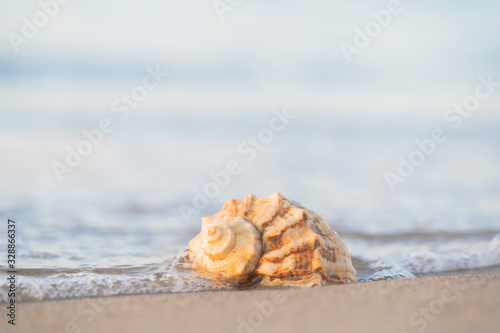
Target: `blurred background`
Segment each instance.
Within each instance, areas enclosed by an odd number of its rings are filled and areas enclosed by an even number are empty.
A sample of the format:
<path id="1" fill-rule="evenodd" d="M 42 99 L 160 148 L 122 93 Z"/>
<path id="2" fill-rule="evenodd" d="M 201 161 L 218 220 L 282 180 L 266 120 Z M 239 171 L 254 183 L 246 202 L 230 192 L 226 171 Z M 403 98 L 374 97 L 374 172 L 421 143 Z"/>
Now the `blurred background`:
<path id="1" fill-rule="evenodd" d="M 276 191 L 317 211 L 345 237 L 353 256 L 367 257 L 377 245 L 377 257 L 425 249 L 441 254 L 459 249 L 467 251 L 485 246 L 500 229 L 500 116 L 500 87 L 455 129 L 443 118 L 447 110 L 474 93 L 482 77 L 500 81 L 499 4 L 495 1 L 400 1 L 400 13 L 348 62 L 341 49 L 341 43 L 354 44 L 356 32 L 374 19 L 371 11 L 388 10 L 387 1 L 358 1 L 351 3 L 336 1 L 242 1 L 237 5 L 208 1 L 72 1 L 51 8 L 53 15 L 44 23 L 39 1 L 0 1 L 0 212 L 3 220 L 8 217 L 19 220 L 20 265 L 31 268 L 108 267 L 158 262 L 180 250 L 199 230 L 202 216 L 215 214 L 228 198 L 242 198 L 249 193 L 266 197 Z M 397 173 L 400 155 L 406 158 L 417 148 L 415 141 L 429 138 L 436 127 L 444 130 L 447 140 L 392 191 L 386 180 L 386 172 Z M 96 129 L 103 118 L 110 118 L 115 129 L 59 182 L 53 162 L 66 164 L 67 152 L 86 139 L 82 132 Z M 117 100 L 142 84 L 148 68 L 170 73 L 123 119 L 113 109 Z M 276 110 L 285 110 L 295 118 L 258 149 L 250 162 L 239 146 L 250 147 L 250 139 L 269 127 Z M 213 181 L 209 173 L 224 170 L 229 161 L 237 161 L 242 169 L 199 208 L 193 206 L 195 195 Z M 31 38 L 20 39 L 29 24 L 35 17 L 41 25 Z M 182 207 L 192 207 L 190 219 L 183 218 Z M 486 263 L 495 263 L 500 257 L 496 251 Z"/>

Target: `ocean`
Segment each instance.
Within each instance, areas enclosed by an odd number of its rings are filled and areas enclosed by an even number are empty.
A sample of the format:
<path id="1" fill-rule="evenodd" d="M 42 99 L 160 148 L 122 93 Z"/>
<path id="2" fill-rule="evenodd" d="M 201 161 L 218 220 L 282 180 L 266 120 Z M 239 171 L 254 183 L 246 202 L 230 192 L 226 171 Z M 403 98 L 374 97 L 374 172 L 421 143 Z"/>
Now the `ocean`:
<path id="1" fill-rule="evenodd" d="M 18 120 L 23 126 L 2 131 L 0 175 L 2 184 L 0 248 L 7 249 L 7 218 L 16 221 L 17 300 L 28 301 L 113 295 L 188 292 L 233 289 L 229 284 L 194 273 L 186 260 L 187 243 L 200 231 L 201 217 L 215 214 L 227 199 L 241 199 L 249 193 L 262 197 L 277 191 L 317 212 L 337 231 L 348 247 L 360 282 L 406 278 L 500 265 L 500 143 L 499 122 L 472 118 L 455 130 L 438 115 L 433 120 L 371 117 L 356 119 L 311 115 L 302 110 L 280 107 L 266 112 L 219 117 L 200 116 L 142 117 L 135 115 L 122 122 L 110 115 L 116 127 L 112 133 L 102 135 L 102 142 L 59 180 L 53 162 L 67 165 L 68 147 L 76 150 L 80 142 L 86 139 L 82 131 L 97 128 L 100 117 L 59 129 L 57 124 L 49 122 L 34 129 Z M 386 178 L 388 171 L 399 176 L 400 158 L 417 160 L 419 145 L 414 141 L 425 142 L 437 127 L 443 130 L 446 140 L 435 144 L 434 150 L 407 176 L 392 188 Z M 6 301 L 8 287 L 6 253 L 0 264 L 0 301 Z M 287 123 L 276 120 L 277 112 L 286 109 L 292 116 Z M 236 163 L 238 171 L 224 178 L 229 163 Z"/>

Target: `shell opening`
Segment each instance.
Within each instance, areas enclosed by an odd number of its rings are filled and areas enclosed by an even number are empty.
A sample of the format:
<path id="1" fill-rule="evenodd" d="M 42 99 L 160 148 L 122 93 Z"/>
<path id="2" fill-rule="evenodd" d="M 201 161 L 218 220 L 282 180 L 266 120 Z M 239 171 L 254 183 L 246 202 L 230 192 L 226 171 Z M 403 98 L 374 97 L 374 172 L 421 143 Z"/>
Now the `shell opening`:
<path id="1" fill-rule="evenodd" d="M 236 236 L 234 231 L 227 225 L 219 225 L 217 226 L 211 226 L 207 231 L 205 239 L 206 245 L 204 248 L 205 253 L 210 259 L 215 260 L 219 260 L 225 258 L 231 251 L 235 247 L 236 241 Z"/>

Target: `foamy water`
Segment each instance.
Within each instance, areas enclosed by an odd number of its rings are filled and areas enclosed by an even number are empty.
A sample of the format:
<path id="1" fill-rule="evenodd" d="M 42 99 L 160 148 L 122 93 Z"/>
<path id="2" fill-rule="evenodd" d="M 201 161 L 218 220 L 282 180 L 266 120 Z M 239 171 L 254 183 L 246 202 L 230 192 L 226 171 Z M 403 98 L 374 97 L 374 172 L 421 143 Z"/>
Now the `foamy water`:
<path id="1" fill-rule="evenodd" d="M 171 257 L 163 262 L 141 266 L 116 267 L 112 268 L 58 269 L 21 269 L 19 273 L 18 288 L 18 299 L 25 301 L 100 296 L 139 294 L 150 294 L 172 292 L 190 292 L 224 290 L 237 289 L 230 284 L 223 282 L 214 277 L 207 277 L 193 272 L 187 259 L 187 252 L 184 247 L 178 255 Z M 500 233 L 488 242 L 476 242 L 467 249 L 463 248 L 452 251 L 426 250 L 419 250 L 411 251 L 405 254 L 392 256 L 378 260 L 352 254 L 353 263 L 358 273 L 359 282 L 366 282 L 390 279 L 413 278 L 423 273 L 434 273 L 492 266 L 500 264 Z M 0 301 L 6 301 L 8 285 L 6 278 L 8 274 L 0 273 L 0 287 L 2 291 Z M 370 251 L 377 251 L 377 247 L 373 247 Z"/>
<path id="2" fill-rule="evenodd" d="M 185 258 L 185 246 L 199 232 L 202 216 L 215 214 L 222 206 L 225 198 L 242 198 L 249 193 L 265 197 L 276 191 L 318 212 L 342 237 L 350 251 L 361 282 L 389 279 L 412 278 L 420 275 L 500 265 L 500 186 L 498 132 L 493 124 L 474 124 L 461 134 L 453 136 L 424 164 L 394 192 L 390 191 L 383 177 L 383 172 L 397 168 L 397 157 L 414 149 L 414 139 L 425 137 L 431 124 L 330 122 L 326 119 L 304 118 L 293 123 L 250 162 L 237 152 L 237 147 L 247 136 L 253 135 L 268 124 L 269 118 L 260 116 L 244 123 L 237 117 L 223 124 L 203 122 L 189 124 L 189 131 L 178 124 L 146 124 L 149 131 L 136 135 L 125 135 L 130 129 L 125 126 L 92 154 L 60 184 L 50 169 L 51 161 L 64 159 L 65 145 L 75 143 L 79 139 L 52 132 L 3 133 L 0 148 L 7 157 L 0 166 L 0 178 L 3 188 L 0 216 L 17 220 L 17 298 L 26 301 L 112 295 L 202 291 L 233 289 L 230 285 L 192 272 Z M 223 169 L 229 160 L 239 160 L 243 170 L 214 198 L 188 220 L 183 219 L 178 205 L 192 205 L 193 189 L 200 189 L 211 180 L 209 173 Z M 0 262 L 0 301 L 6 301 L 8 287 L 5 261 Z M 1 236 L 0 248 L 6 248 L 6 236 Z"/>

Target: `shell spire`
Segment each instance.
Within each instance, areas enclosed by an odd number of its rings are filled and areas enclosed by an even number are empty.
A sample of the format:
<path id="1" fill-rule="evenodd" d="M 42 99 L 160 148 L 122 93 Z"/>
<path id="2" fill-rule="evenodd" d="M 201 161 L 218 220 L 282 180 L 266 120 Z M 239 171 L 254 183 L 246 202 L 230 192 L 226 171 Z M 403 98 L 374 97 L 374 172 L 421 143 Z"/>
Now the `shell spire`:
<path id="1" fill-rule="evenodd" d="M 266 198 L 257 198 L 250 194 L 242 200 L 226 200 L 223 208 L 213 216 L 202 218 L 202 232 L 190 242 L 190 257 L 193 261 L 193 267 L 198 270 L 211 272 L 237 284 L 242 285 L 258 282 L 262 285 L 279 285 L 307 287 L 317 285 L 358 282 L 348 250 L 336 232 L 329 227 L 319 215 L 296 202 L 284 198 L 281 194 L 277 192 Z M 233 271 L 233 266 L 240 268 Z"/>
<path id="2" fill-rule="evenodd" d="M 221 276 L 225 279 L 235 284 L 245 284 L 245 281 L 252 275 L 261 255 L 262 248 L 260 235 L 254 226 L 249 222 L 240 217 L 233 218 L 233 217 L 227 216 L 215 219 L 205 218 L 202 221 L 202 230 L 198 236 L 189 242 L 190 257 L 193 261 L 193 268 L 197 270 L 207 271 L 213 274 L 217 274 Z"/>

